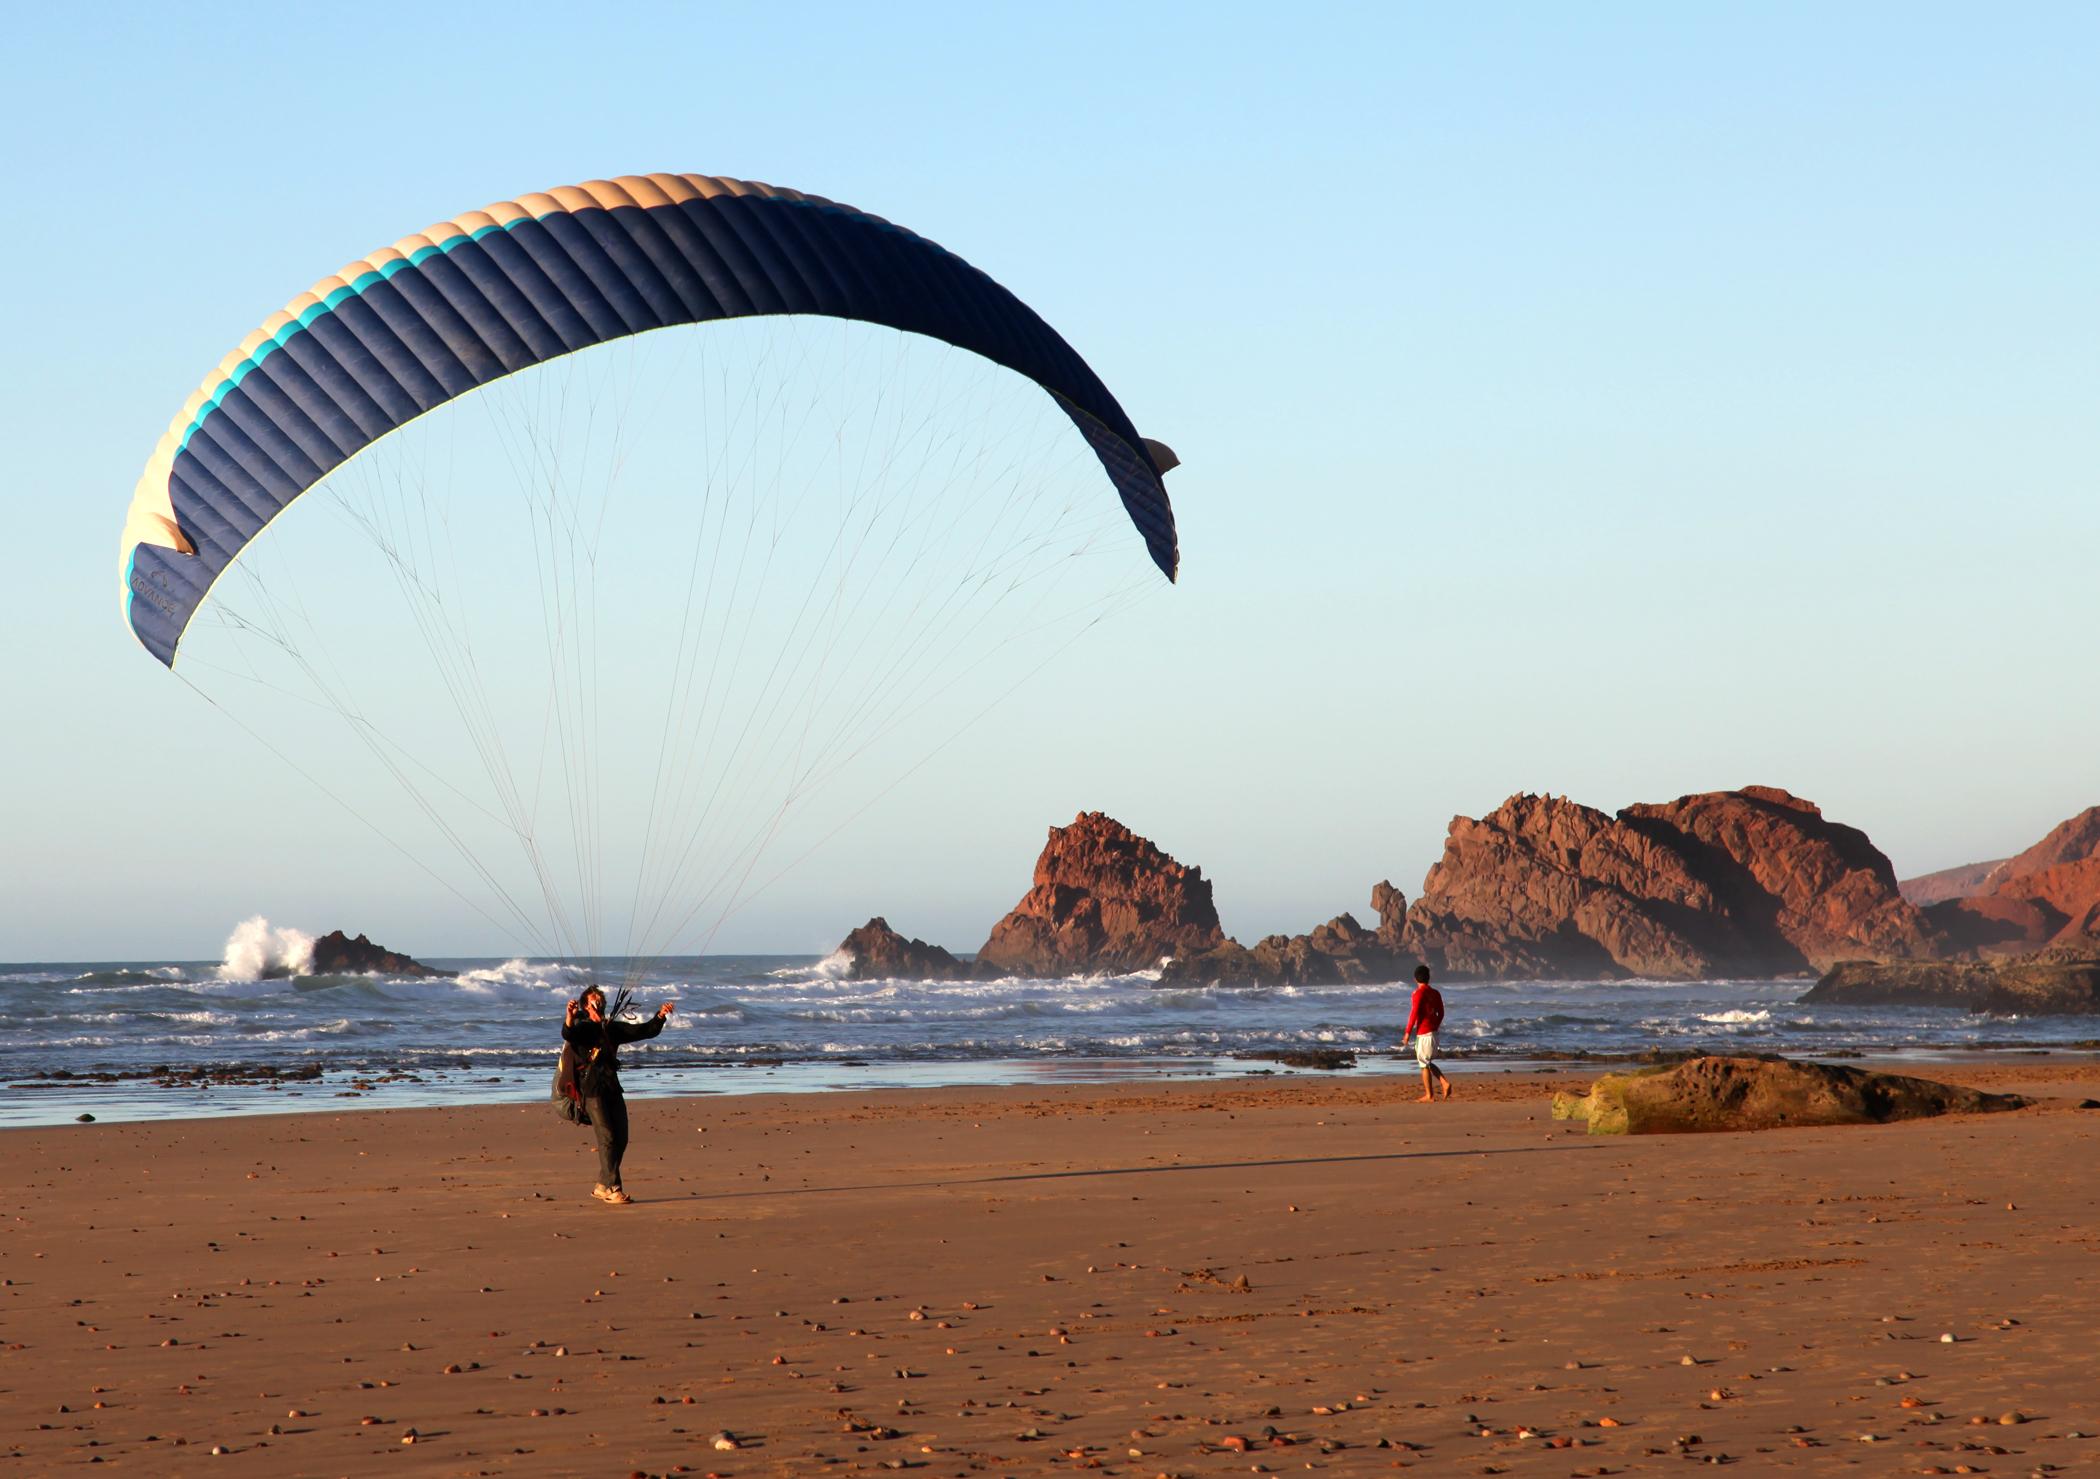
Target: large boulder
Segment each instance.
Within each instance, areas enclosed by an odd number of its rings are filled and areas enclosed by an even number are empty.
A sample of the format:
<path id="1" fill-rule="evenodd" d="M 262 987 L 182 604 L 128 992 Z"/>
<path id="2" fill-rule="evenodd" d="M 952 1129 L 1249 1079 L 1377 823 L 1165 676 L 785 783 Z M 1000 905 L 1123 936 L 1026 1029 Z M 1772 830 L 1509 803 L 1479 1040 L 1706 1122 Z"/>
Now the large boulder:
<path id="1" fill-rule="evenodd" d="M 1858 830 L 1825 820 L 1817 806 L 1776 788 L 1751 787 L 1626 808 L 1614 816 L 1563 798 L 1518 794 L 1484 819 L 1454 818 L 1444 850 L 1407 917 L 1404 944 L 1448 977 L 1497 979 L 1635 976 L 1668 979 L 1805 974 L 1846 957 L 1903 958 L 1934 953 L 1938 937 L 1917 909 L 1901 898 L 1889 861 Z"/>
<path id="2" fill-rule="evenodd" d="M 1208 883 L 1198 868 L 1185 866 L 1104 813 L 1082 813 L 1067 827 L 1053 828 L 1035 866 L 1033 884 L 1013 910 L 995 925 L 977 956 L 978 962 L 1014 975 L 1051 976 L 1139 970 L 1157 966 L 1164 957 L 1206 952 L 1226 943 Z"/>
<path id="3" fill-rule="evenodd" d="M 975 973 L 972 967 L 939 946 L 899 934 L 879 915 L 848 934 L 838 949 L 851 959 L 850 977 L 860 979 L 947 980 L 967 978 Z"/>
<path id="4" fill-rule="evenodd" d="M 409 957 L 373 943 L 362 933 L 351 939 L 342 930 L 335 930 L 314 940 L 310 972 L 315 975 L 350 974 L 378 974 L 427 978 L 452 978 L 457 973 L 427 966 Z"/>
<path id="5" fill-rule="evenodd" d="M 1824 974 L 1800 1000 L 1805 1004 L 1848 1006 L 1895 1005 L 1947 1007 L 1977 1012 L 2030 1015 L 2086 1015 L 2100 1013 L 2100 941 L 2089 947 L 2061 947 L 2013 959 L 1927 962 L 1841 962 Z"/>
<path id="6" fill-rule="evenodd" d="M 1553 1108 L 1554 1118 L 1586 1122 L 1590 1134 L 1655 1134 L 1753 1130 L 1786 1127 L 1876 1124 L 1956 1113 L 1979 1113 L 2021 1108 L 2027 1101 L 1907 1076 L 1878 1073 L 1856 1068 L 1761 1057 L 1697 1057 L 1674 1066 L 1605 1075 L 1583 1096 L 1557 1094 Z"/>

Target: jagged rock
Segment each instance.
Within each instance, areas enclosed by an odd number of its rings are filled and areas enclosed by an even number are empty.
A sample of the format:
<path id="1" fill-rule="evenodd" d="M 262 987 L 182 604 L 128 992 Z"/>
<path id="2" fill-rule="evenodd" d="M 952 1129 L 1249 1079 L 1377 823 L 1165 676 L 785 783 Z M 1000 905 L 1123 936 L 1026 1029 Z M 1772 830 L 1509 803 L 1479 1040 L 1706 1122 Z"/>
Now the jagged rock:
<path id="1" fill-rule="evenodd" d="M 992 930 L 977 961 L 1004 972 L 1040 976 L 1129 971 L 1153 967 L 1165 957 L 1210 951 L 1226 943 L 1208 883 L 1199 869 L 1184 866 L 1110 817 L 1095 811 L 1081 814 L 1067 827 L 1052 829 L 1036 864 L 1032 888 Z"/>
<path id="2" fill-rule="evenodd" d="M 2009 960 L 1875 963 L 1847 961 L 1834 966 L 1800 999 L 1804 1004 L 1941 1006 L 1980 1012 L 2029 1015 L 2083 1015 L 2100 1013 L 2100 940 L 2083 947 L 2067 946 Z"/>
<path id="3" fill-rule="evenodd" d="M 891 928 L 879 915 L 848 934 L 838 949 L 852 958 L 851 976 L 856 979 L 948 980 L 970 978 L 976 970 L 943 948 L 915 938 L 906 938 Z"/>
<path id="4" fill-rule="evenodd" d="M 1560 797 L 1517 795 L 1483 819 L 1454 818 L 1444 850 L 1407 917 L 1404 943 L 1447 977 L 1501 979 L 1641 976 L 1668 979 L 1801 974 L 1848 956 L 1899 958 L 1933 953 L 1939 938 L 1916 909 L 1901 898 L 1888 860 L 1857 830 L 1827 821 L 1816 806 L 1775 788 L 1752 787 L 1627 808 L 1615 817 Z"/>
<path id="5" fill-rule="evenodd" d="M 1404 894 L 1389 881 L 1382 881 L 1372 887 L 1371 906 L 1379 921 L 1376 932 L 1379 942 L 1396 951 L 1404 947 L 1408 902 Z"/>
<path id="6" fill-rule="evenodd" d="M 1771 1057 L 1696 1057 L 1676 1066 L 1605 1075 L 1583 1096 L 1556 1094 L 1552 1110 L 1556 1119 L 1585 1121 L 1590 1134 L 1658 1134 L 1880 1123 L 1958 1113 L 1990 1112 L 2020 1108 L 2029 1102 L 2016 1096 L 1989 1094 L 1912 1077 L 1878 1073 L 1845 1066 L 1797 1062 Z"/>
<path id="7" fill-rule="evenodd" d="M 310 973 L 316 975 L 343 974 L 378 974 L 415 977 L 452 978 L 458 973 L 427 966 L 407 956 L 374 944 L 362 932 L 353 939 L 336 929 L 314 941 Z"/>
<path id="8" fill-rule="evenodd" d="M 1382 914 L 1378 931 L 1367 931 L 1351 914 L 1343 913 L 1304 936 L 1269 935 L 1250 949 L 1228 940 L 1215 948 L 1170 960 L 1162 970 L 1160 985 L 1274 986 L 1281 985 L 1317 985 L 1398 980 L 1411 974 L 1415 961 L 1398 941 L 1406 908 L 1404 898 L 1388 882 L 1373 887 L 1372 903 Z"/>

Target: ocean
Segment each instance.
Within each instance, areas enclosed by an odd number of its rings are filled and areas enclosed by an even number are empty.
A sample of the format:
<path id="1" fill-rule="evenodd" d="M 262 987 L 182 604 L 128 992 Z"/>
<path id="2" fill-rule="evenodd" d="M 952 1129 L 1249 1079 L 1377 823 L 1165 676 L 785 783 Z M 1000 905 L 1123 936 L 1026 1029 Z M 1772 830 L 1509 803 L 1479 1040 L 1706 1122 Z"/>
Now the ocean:
<path id="1" fill-rule="evenodd" d="M 594 973 L 584 966 L 518 959 L 440 960 L 458 979 L 275 975 L 284 963 L 252 945 L 210 962 L 1 963 L 0 1125 L 261 1112 L 334 1107 L 532 1100 L 547 1095 L 564 1004 Z M 1153 972 L 1077 979 L 947 982 L 851 979 L 841 957 L 712 956 L 662 961 L 643 980 L 637 1004 L 679 1003 L 670 1027 L 657 1041 L 626 1050 L 630 1095 L 1151 1079 L 1292 1071 L 1237 1054 L 1316 1047 L 1359 1052 L 1358 1073 L 1410 1070 L 1393 1052 L 1412 983 L 1257 989 L 1161 989 Z M 1922 1008 L 1832 1008 L 1801 1005 L 1807 981 L 1779 980 L 1448 983 L 1447 1064 L 1454 1072 L 1511 1068 L 1573 1054 L 1616 1055 L 1685 1048 L 1820 1055 L 1860 1052 L 1923 1056 L 1993 1048 L 2093 1046 L 2094 1023 L 2082 1019 L 1998 1017 Z M 599 979 L 619 980 L 621 962 L 597 962 Z"/>

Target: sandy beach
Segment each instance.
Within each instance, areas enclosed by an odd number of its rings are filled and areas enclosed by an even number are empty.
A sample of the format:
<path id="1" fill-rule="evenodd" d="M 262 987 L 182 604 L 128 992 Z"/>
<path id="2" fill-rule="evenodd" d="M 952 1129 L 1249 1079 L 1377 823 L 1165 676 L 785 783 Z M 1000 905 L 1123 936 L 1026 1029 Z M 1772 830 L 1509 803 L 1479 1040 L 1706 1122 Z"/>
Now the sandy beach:
<path id="1" fill-rule="evenodd" d="M 2088 1059 L 2004 1059 L 1937 1070 L 1937 1077 L 2042 1097 L 2016 1114 L 1883 1127 L 1609 1140 L 1549 1120 L 1548 1093 L 1590 1075 L 1466 1074 L 1452 1104 L 1418 1105 L 1406 1079 L 635 1100 L 629 1209 L 590 1201 L 589 1139 L 537 1103 L 0 1131 L 9 1173 L 0 1251 L 0 1459 L 25 1475 L 97 1463 L 144 1474 L 760 1474 L 919 1468 L 935 1475 L 1093 1470 L 1144 1476 L 1328 1470 L 1572 1476 L 1669 1471 L 1689 1461 L 1804 1472 L 2029 1474 L 2100 1466 L 2100 1283 L 2090 1276 L 2100 1232 L 2100 1113 L 2076 1108 L 2100 1083 Z"/>

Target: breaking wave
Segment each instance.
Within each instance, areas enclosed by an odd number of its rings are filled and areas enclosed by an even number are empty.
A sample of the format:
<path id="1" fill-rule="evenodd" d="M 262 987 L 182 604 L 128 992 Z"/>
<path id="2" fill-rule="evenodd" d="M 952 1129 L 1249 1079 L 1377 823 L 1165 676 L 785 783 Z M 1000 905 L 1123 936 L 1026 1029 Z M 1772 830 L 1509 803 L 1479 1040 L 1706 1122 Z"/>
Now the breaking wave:
<path id="1" fill-rule="evenodd" d="M 274 927 L 260 914 L 238 923 L 226 943 L 223 961 L 217 972 L 221 981 L 250 981 L 276 979 L 310 973 L 313 962 L 314 937 L 292 927 Z"/>

